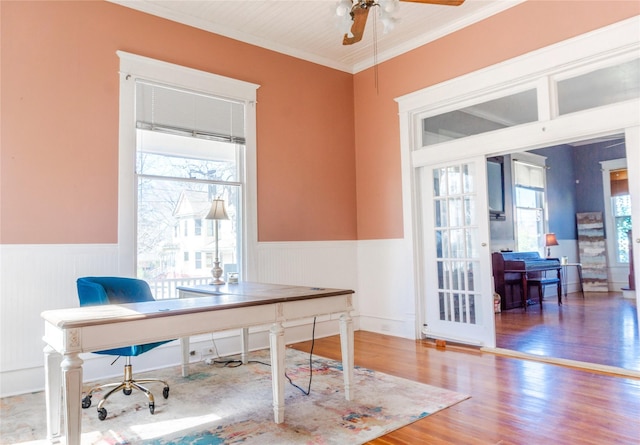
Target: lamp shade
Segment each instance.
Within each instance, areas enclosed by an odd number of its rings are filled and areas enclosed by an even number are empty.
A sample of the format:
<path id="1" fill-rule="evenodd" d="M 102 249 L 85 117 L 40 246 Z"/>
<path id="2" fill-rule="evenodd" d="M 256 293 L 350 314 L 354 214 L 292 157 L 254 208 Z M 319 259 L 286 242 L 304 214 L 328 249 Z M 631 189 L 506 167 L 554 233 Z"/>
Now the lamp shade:
<path id="1" fill-rule="evenodd" d="M 229 219 L 228 215 L 226 211 L 224 200 L 220 199 L 221 198 L 217 198 L 213 200 L 209 213 L 205 217 L 205 219 L 216 220 L 227 220 Z"/>
<path id="2" fill-rule="evenodd" d="M 545 236 L 545 246 L 554 246 L 559 245 L 555 233 L 547 233 Z"/>

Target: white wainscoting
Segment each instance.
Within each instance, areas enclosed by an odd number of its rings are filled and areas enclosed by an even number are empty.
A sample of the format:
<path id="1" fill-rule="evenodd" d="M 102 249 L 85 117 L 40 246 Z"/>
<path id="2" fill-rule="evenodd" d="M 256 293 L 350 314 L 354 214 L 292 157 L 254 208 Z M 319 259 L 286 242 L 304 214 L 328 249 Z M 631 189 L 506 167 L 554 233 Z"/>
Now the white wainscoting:
<path id="1" fill-rule="evenodd" d="M 412 339 L 416 339 L 416 307 L 413 274 L 413 256 L 410 243 L 403 239 L 391 239 L 389 240 L 366 240 L 358 242 L 358 306 L 360 329 L 390 335 Z"/>
<path id="2" fill-rule="evenodd" d="M 43 350 L 43 322 L 39 315 L 44 310 L 78 306 L 75 280 L 80 276 L 101 275 L 118 275 L 118 245 L 0 245 L 0 318 L 2 333 L 0 340 L 0 397 L 44 389 Z M 357 289 L 359 281 L 358 276 L 358 245 L 356 241 L 259 243 L 257 254 L 257 280 L 266 282 L 313 286 Z M 214 344 L 220 354 L 225 355 L 240 352 L 239 332 L 229 332 L 210 336 L 199 336 L 192 339 L 193 360 L 201 360 Z M 139 371 L 177 365 L 180 357 L 178 342 L 172 342 L 135 359 L 134 369 Z M 122 362 L 109 367 L 112 358 L 91 354 L 85 354 L 84 379 L 88 381 L 122 375 Z M 285 339 L 288 343 L 312 339 L 311 319 L 287 326 Z M 315 333 L 316 338 L 339 333 L 337 320 L 321 316 L 317 321 Z M 267 327 L 251 328 L 250 348 L 257 350 L 268 346 Z M 384 294 L 378 289 L 367 297 L 368 313 L 372 316 L 381 316 L 373 308 L 385 308 L 384 304 L 373 301 Z M 354 327 L 358 329 L 358 293 L 355 295 Z M 372 255 L 379 255 L 373 249 L 369 249 Z"/>
<path id="3" fill-rule="evenodd" d="M 0 317 L 2 334 L 0 340 L 0 395 L 17 394 L 42 389 L 44 385 L 43 358 L 43 341 L 44 325 L 39 313 L 45 310 L 78 306 L 75 279 L 84 275 L 111 275 L 117 273 L 118 259 L 116 245 L 0 245 Z"/>

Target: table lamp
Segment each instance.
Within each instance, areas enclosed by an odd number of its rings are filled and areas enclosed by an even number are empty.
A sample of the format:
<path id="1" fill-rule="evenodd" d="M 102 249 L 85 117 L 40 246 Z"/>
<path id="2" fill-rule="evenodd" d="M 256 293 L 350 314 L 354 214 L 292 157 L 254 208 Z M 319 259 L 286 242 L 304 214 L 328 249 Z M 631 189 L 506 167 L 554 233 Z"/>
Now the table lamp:
<path id="1" fill-rule="evenodd" d="M 551 257 L 551 253 L 550 246 L 554 246 L 559 245 L 555 233 L 548 233 L 546 234 L 545 235 L 545 247 L 547 247 L 547 258 Z"/>
<path id="2" fill-rule="evenodd" d="M 213 200 L 209 213 L 205 217 L 205 219 L 214 220 L 215 252 L 215 256 L 213 268 L 211 270 L 213 278 L 212 284 L 218 285 L 226 283 L 221 278 L 223 270 L 220 266 L 219 249 L 218 242 L 219 244 L 219 238 L 218 233 L 220 220 L 229 220 L 225 207 L 224 200 L 220 198 L 217 198 Z"/>

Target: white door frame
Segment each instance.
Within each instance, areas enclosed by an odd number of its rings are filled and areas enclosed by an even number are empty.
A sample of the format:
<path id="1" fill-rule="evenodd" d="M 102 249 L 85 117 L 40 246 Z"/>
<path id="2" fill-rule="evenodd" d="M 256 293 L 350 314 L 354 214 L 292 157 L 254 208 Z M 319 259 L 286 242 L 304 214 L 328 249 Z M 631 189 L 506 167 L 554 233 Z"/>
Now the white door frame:
<path id="1" fill-rule="evenodd" d="M 640 22 L 640 16 L 624 21 L 458 78 L 453 79 L 396 99 L 399 105 L 404 227 L 405 239 L 413 258 L 412 277 L 416 308 L 416 338 L 420 338 L 425 318 L 422 278 L 421 225 L 416 189 L 416 168 L 480 156 L 504 154 L 552 146 L 625 132 L 632 199 L 633 232 L 640 235 L 640 167 L 640 99 L 636 99 L 565 115 L 558 116 L 555 94 L 555 79 L 566 77 L 571 73 L 613 64 L 623 60 L 640 57 L 640 43 L 637 32 Z M 424 117 L 463 107 L 522 85 L 535 85 L 538 92 L 538 121 L 492 132 L 422 147 L 421 140 L 421 121 Z M 634 262 L 640 264 L 640 236 L 634 234 Z M 635 271 L 637 283 L 640 271 Z"/>

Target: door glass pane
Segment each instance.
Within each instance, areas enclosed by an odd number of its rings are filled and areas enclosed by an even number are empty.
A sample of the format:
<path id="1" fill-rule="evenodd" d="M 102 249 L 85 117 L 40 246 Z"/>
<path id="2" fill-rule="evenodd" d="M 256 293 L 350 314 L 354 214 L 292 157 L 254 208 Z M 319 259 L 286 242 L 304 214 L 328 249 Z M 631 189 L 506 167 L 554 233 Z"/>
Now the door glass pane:
<path id="1" fill-rule="evenodd" d="M 475 200 L 469 197 L 464 197 L 464 222 L 467 226 L 476 224 Z"/>
<path id="2" fill-rule="evenodd" d="M 435 200 L 434 205 L 435 209 L 435 223 L 436 227 L 444 227 L 449 225 L 449 221 L 447 207 L 447 200 Z"/>
<path id="3" fill-rule="evenodd" d="M 560 115 L 584 110 L 600 106 L 608 105 L 640 97 L 640 59 L 636 59 L 621 64 L 596 70 L 585 74 L 557 82 L 559 110 Z"/>
<path id="4" fill-rule="evenodd" d="M 474 192 L 475 186 L 475 174 L 474 165 L 465 164 L 462 168 L 463 172 L 463 193 L 468 194 Z"/>
<path id="5" fill-rule="evenodd" d="M 465 258 L 465 233 L 464 229 L 450 229 L 451 243 L 451 258 Z"/>
<path id="6" fill-rule="evenodd" d="M 456 139 L 502 129 L 538 120 L 537 101 L 537 95 L 534 88 L 526 91 L 499 98 L 423 119 L 422 124 L 422 147 Z"/>
<path id="7" fill-rule="evenodd" d="M 478 229 L 474 227 L 470 228 L 465 230 L 466 237 L 466 245 L 467 251 L 465 256 L 468 258 L 477 258 L 479 254 L 477 250 L 477 246 L 479 242 Z"/>
<path id="8" fill-rule="evenodd" d="M 448 231 L 444 230 L 437 230 L 436 233 L 436 250 L 437 258 L 446 258 L 450 256 L 449 249 L 449 240 Z"/>
<path id="9" fill-rule="evenodd" d="M 441 190 L 446 190 L 446 197 L 434 197 L 434 203 L 436 227 L 435 234 L 436 239 L 438 296 L 440 320 L 470 324 L 475 324 L 478 319 L 474 292 L 478 285 L 479 255 L 476 245 L 479 241 L 475 214 L 476 204 L 474 171 L 468 164 L 459 164 L 443 169 L 435 169 L 433 173 Z"/>
<path id="10" fill-rule="evenodd" d="M 463 225 L 464 221 L 463 216 L 462 198 L 459 197 L 449 199 L 449 211 L 450 217 L 449 226 L 458 226 Z"/>
<path id="11" fill-rule="evenodd" d="M 444 177 L 445 173 L 445 169 L 435 169 L 433 172 L 434 181 L 434 185 L 433 189 L 434 191 L 434 196 L 439 197 L 437 196 L 442 196 L 442 193 L 446 193 L 446 187 L 444 190 L 442 187 L 442 182 L 447 180 Z"/>
<path id="12" fill-rule="evenodd" d="M 461 174 L 461 170 L 459 166 L 452 166 L 447 169 L 447 193 L 450 195 L 455 195 L 461 193 L 461 185 L 462 181 Z"/>
<path id="13" fill-rule="evenodd" d="M 467 288 L 471 291 L 475 290 L 476 286 L 474 277 L 479 276 L 478 273 L 478 264 L 475 262 L 467 262 L 468 271 L 467 276 Z"/>

